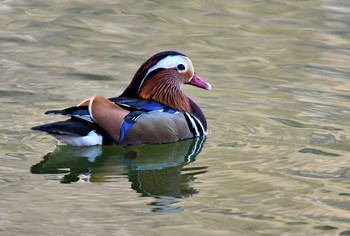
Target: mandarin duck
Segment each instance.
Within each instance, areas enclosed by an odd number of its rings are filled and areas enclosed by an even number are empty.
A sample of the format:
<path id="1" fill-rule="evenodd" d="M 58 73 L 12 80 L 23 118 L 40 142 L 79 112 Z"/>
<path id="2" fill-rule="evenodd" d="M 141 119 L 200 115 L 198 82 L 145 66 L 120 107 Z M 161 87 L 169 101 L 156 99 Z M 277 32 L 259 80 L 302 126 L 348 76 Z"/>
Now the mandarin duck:
<path id="1" fill-rule="evenodd" d="M 50 110 L 44 114 L 56 114 L 70 116 L 68 120 L 51 123 L 32 127 L 32 129 L 46 132 L 66 144 L 77 146 L 108 145 L 120 144 L 124 145 L 168 143 L 207 135 L 207 124 L 204 114 L 197 104 L 183 93 L 182 88 L 184 84 L 188 84 L 209 90 L 212 86 L 201 79 L 195 72 L 191 60 L 183 54 L 175 51 L 164 51 L 156 54 L 143 63 L 134 76 L 130 84 L 120 96 L 108 99 L 102 96 L 95 96 L 82 102 L 76 106 L 61 110 Z"/>

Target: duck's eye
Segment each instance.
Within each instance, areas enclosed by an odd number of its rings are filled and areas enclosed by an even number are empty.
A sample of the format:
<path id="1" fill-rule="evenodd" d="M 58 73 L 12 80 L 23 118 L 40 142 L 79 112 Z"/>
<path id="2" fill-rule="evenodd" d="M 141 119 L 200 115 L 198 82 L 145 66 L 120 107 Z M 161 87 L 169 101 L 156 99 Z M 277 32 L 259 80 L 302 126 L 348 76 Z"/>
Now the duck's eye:
<path id="1" fill-rule="evenodd" d="M 184 71 L 185 70 L 185 66 L 183 64 L 179 64 L 178 66 L 177 64 L 177 70 L 180 71 Z"/>

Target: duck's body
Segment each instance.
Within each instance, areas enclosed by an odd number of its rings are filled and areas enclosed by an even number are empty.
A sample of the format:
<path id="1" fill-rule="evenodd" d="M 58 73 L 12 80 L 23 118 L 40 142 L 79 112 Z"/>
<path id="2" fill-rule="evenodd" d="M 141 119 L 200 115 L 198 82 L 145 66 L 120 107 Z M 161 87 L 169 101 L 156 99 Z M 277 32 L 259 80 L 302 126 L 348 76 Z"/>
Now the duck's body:
<path id="1" fill-rule="evenodd" d="M 54 136 L 64 143 L 79 146 L 121 144 L 125 145 L 132 144 L 148 144 L 167 143 L 206 135 L 207 131 L 206 120 L 200 108 L 190 99 L 182 93 L 182 84 L 190 84 L 210 90 L 210 85 L 202 80 L 195 74 L 191 61 L 181 53 L 169 51 L 156 54 L 145 62 L 136 73 L 129 86 L 119 97 L 107 99 L 101 96 L 96 96 L 84 101 L 77 106 L 62 110 L 49 111 L 45 114 L 58 114 L 70 116 L 69 120 L 33 127 L 32 129 L 46 132 Z"/>

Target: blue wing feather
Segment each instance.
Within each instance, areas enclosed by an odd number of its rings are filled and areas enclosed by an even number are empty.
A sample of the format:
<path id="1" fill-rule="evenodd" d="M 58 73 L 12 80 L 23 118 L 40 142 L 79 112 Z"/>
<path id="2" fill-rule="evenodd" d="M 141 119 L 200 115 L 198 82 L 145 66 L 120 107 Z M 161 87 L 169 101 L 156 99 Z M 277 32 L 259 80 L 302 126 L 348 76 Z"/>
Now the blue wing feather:
<path id="1" fill-rule="evenodd" d="M 153 111 L 157 110 L 158 111 L 163 111 L 171 109 L 162 104 L 154 101 L 148 100 L 139 99 L 123 97 L 116 97 L 114 98 L 110 98 L 109 100 L 122 107 L 128 110 L 135 111 L 133 110 Z"/>
<path id="2" fill-rule="evenodd" d="M 116 97 L 114 98 L 109 98 L 110 101 L 123 108 L 130 111 L 141 111 L 145 112 L 152 111 L 160 111 L 169 113 L 173 113 L 177 112 L 177 111 L 166 106 L 160 103 L 154 101 L 148 100 L 139 99 L 123 97 Z M 84 120 L 89 122 L 94 123 L 93 119 L 91 117 L 87 106 L 76 106 L 65 109 L 61 110 L 51 110 L 44 113 L 46 114 L 63 115 L 78 119 Z"/>

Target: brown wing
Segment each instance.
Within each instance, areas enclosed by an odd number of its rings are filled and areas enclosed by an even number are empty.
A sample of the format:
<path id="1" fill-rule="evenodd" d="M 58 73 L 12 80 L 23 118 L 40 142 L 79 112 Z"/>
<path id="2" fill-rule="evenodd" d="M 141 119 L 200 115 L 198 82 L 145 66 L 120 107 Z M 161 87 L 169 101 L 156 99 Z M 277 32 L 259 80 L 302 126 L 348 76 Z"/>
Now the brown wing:
<path id="1" fill-rule="evenodd" d="M 107 131 L 110 136 L 118 142 L 120 137 L 120 129 L 125 117 L 129 112 L 129 111 L 122 108 L 111 102 L 106 98 L 102 96 L 96 96 L 83 102 L 84 106 L 89 100 L 89 110 L 90 114 L 95 122 L 99 125 L 106 131 Z"/>

